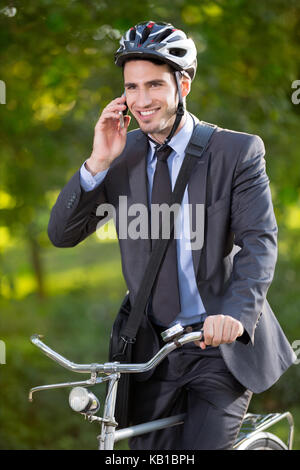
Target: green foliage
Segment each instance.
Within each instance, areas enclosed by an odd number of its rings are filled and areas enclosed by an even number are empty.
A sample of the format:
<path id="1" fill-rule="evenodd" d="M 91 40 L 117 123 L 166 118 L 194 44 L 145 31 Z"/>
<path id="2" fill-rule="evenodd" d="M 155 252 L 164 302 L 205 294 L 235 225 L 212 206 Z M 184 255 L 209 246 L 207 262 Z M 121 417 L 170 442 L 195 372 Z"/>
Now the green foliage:
<path id="1" fill-rule="evenodd" d="M 1 366 L 0 385 L 0 400 L 2 404 L 0 411 L 0 449 L 97 449 L 96 437 L 100 431 L 99 426 L 87 422 L 68 407 L 68 389 L 41 392 L 33 395 L 34 399 L 33 403 L 28 402 L 28 390 L 36 385 L 88 379 L 87 375 L 78 375 L 61 368 L 46 357 L 30 343 L 30 335 L 35 334 L 43 334 L 48 345 L 74 362 L 88 363 L 95 362 L 103 362 L 107 360 L 108 344 L 112 323 L 122 298 L 125 294 L 125 287 L 120 268 L 119 251 L 116 243 L 106 244 L 106 248 L 99 253 L 99 247 L 93 240 L 89 240 L 74 249 L 72 254 L 68 249 L 61 253 L 51 249 L 45 250 L 45 256 L 49 271 L 49 277 L 64 270 L 65 274 L 77 266 L 77 260 L 81 259 L 84 263 L 81 273 L 81 283 L 74 283 L 72 287 L 66 290 L 58 284 L 51 292 L 47 301 L 40 301 L 33 293 L 20 300 L 10 299 L 0 301 L 1 316 L 0 321 L 1 338 L 6 342 L 6 364 Z M 96 286 L 92 286 L 87 282 L 85 270 L 90 270 L 97 265 L 100 277 L 103 273 L 103 281 Z M 105 385 L 98 385 L 93 388 L 103 405 L 104 401 Z M 111 275 L 98 266 L 104 266 L 109 258 L 116 267 Z M 25 258 L 20 249 L 17 253 L 12 253 L 12 261 L 16 263 L 17 258 Z"/>
<path id="2" fill-rule="evenodd" d="M 26 401 L 27 390 L 35 384 L 66 380 L 66 374 L 31 347 L 28 337 L 35 332 L 45 333 L 54 347 L 74 360 L 86 361 L 105 358 L 110 326 L 126 288 L 122 277 L 117 244 L 101 244 L 88 240 L 76 248 L 61 250 L 51 247 L 46 233 L 50 210 L 60 189 L 91 152 L 94 127 L 102 108 L 122 91 L 122 76 L 119 69 L 113 66 L 113 56 L 122 32 L 137 22 L 146 20 L 169 21 L 190 33 L 198 47 L 198 72 L 187 101 L 189 110 L 200 118 L 223 127 L 260 135 L 265 142 L 267 167 L 279 229 L 279 261 L 268 298 L 291 342 L 300 338 L 299 312 L 300 234 L 300 199 L 299 120 L 300 106 L 292 103 L 292 81 L 300 79 L 299 56 L 300 6 L 298 0 L 263 2 L 240 0 L 166 0 L 124 1 L 90 0 L 86 2 L 65 0 L 13 1 L 0 9 L 0 38 L 1 50 L 0 79 L 6 83 L 6 105 L 0 105 L 0 170 L 1 178 L 0 201 L 0 266 L 2 273 L 0 288 L 0 338 L 7 342 L 7 364 L 1 366 L 0 448 L 95 448 L 96 425 L 84 423 L 66 407 L 66 391 L 43 392 L 31 406 Z M 299 366 L 293 366 L 271 390 L 255 398 L 252 407 L 269 411 L 292 406 L 299 424 Z"/>

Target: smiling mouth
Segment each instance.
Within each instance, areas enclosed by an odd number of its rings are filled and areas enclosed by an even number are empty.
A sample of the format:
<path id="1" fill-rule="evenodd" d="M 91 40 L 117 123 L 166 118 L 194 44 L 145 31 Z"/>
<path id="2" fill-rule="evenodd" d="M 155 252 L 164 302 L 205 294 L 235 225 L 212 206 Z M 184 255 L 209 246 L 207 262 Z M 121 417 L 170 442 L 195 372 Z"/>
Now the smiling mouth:
<path id="1" fill-rule="evenodd" d="M 158 107 L 157 109 L 141 111 L 137 111 L 140 117 L 145 118 L 152 116 L 160 109 Z"/>

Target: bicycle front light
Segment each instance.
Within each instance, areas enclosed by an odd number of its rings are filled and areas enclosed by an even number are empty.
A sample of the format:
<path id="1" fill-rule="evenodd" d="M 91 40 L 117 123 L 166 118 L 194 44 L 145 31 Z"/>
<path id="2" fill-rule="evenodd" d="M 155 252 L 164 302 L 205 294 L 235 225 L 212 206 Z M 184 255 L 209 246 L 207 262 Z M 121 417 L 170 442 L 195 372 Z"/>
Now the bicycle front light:
<path id="1" fill-rule="evenodd" d="M 76 387 L 71 390 L 69 397 L 69 404 L 72 409 L 77 412 L 89 414 L 93 414 L 97 412 L 100 407 L 100 403 L 97 397 L 87 389 L 83 387 Z"/>

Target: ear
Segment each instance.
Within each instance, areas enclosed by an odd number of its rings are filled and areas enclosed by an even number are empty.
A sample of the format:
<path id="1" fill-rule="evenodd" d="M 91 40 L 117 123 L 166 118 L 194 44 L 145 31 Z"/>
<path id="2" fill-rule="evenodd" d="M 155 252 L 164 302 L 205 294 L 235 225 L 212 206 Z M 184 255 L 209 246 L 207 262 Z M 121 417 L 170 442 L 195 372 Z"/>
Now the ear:
<path id="1" fill-rule="evenodd" d="M 191 86 L 191 81 L 189 77 L 183 76 L 181 82 L 181 89 L 182 97 L 186 97 L 189 94 Z"/>

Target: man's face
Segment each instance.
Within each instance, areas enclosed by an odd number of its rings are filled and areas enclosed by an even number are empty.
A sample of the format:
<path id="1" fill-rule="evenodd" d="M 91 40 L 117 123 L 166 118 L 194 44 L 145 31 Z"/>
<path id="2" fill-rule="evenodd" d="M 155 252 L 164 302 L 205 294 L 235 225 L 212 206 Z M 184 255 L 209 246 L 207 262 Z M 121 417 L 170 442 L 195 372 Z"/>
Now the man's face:
<path id="1" fill-rule="evenodd" d="M 158 65 L 146 60 L 133 60 L 125 63 L 124 70 L 124 82 L 127 104 L 131 112 L 136 119 L 142 131 L 165 138 L 169 133 L 175 120 L 175 115 L 178 102 L 177 92 L 177 88 L 174 76 L 167 65 Z"/>

